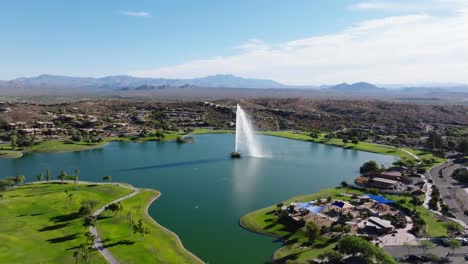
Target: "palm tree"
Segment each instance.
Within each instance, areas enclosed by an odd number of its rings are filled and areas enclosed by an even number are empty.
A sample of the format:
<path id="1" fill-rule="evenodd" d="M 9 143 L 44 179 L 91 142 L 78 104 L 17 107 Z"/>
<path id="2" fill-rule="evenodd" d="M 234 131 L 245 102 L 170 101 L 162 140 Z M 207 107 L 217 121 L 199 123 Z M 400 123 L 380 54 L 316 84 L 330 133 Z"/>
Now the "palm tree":
<path id="1" fill-rule="evenodd" d="M 37 179 L 38 181 L 42 181 L 43 179 L 43 173 L 39 173 L 41 174 L 37 175 Z"/>
<path id="2" fill-rule="evenodd" d="M 413 212 L 417 211 L 416 210 L 416 207 L 420 202 L 419 198 L 415 195 L 413 195 L 411 199 L 411 203 L 413 204 Z"/>
<path id="3" fill-rule="evenodd" d="M 67 173 L 62 169 L 60 172 L 60 173 L 58 177 L 59 180 L 60 178 L 62 185 L 64 182 L 64 181 L 67 177 Z"/>
<path id="4" fill-rule="evenodd" d="M 77 190 L 77 184 L 78 176 L 74 175 L 73 175 L 69 177 L 71 178 L 70 179 L 74 181 L 74 189 Z"/>
<path id="5" fill-rule="evenodd" d="M 23 175 L 17 175 L 14 179 L 15 184 L 20 184 L 24 182 L 25 180 L 25 176 Z"/>
<path id="6" fill-rule="evenodd" d="M 64 191 L 66 200 L 66 204 L 68 208 L 68 198 L 69 190 L 67 189 L 65 190 Z"/>
<path id="7" fill-rule="evenodd" d="M 72 201 L 73 195 L 72 193 L 71 193 L 69 194 L 68 195 L 68 203 L 70 206 Z"/>
<path id="8" fill-rule="evenodd" d="M 75 251 L 73 254 L 73 256 L 75 260 L 75 264 L 78 264 L 78 260 L 80 256 L 80 252 L 79 251 Z"/>
<path id="9" fill-rule="evenodd" d="M 75 173 L 74 178 L 75 186 L 75 190 L 76 188 L 77 182 L 79 178 L 80 172 L 80 170 L 79 169 L 75 169 L 74 173 Z"/>
<path id="10" fill-rule="evenodd" d="M 48 183 L 51 179 L 51 174 L 49 169 L 47 169 L 46 172 L 46 180 Z"/>

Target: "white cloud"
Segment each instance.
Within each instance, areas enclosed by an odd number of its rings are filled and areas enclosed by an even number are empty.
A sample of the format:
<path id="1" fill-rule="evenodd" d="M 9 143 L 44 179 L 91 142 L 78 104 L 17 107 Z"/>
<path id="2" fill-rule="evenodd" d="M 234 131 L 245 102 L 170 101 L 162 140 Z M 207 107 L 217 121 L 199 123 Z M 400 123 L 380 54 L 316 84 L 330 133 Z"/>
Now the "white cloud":
<path id="1" fill-rule="evenodd" d="M 240 46 L 240 53 L 232 56 L 224 56 L 190 61 L 177 65 L 148 70 L 133 71 L 129 73 L 136 76 L 176 78 L 191 78 L 222 73 L 226 73 L 255 78 L 269 78 L 289 84 L 317 84 L 364 81 L 379 83 L 431 83 L 444 82 L 448 83 L 461 82 L 468 83 L 468 16 L 468 12 L 457 12 L 451 16 L 438 17 L 425 14 L 416 14 L 364 21 L 352 27 L 334 34 L 323 35 L 276 44 L 269 44 L 257 39 L 251 40 Z"/>
<path id="2" fill-rule="evenodd" d="M 120 11 L 120 14 L 127 16 L 140 17 L 149 17 L 151 16 L 150 13 L 142 11 Z"/>
<path id="3" fill-rule="evenodd" d="M 453 10 L 454 8 L 458 8 L 462 6 L 467 6 L 468 1 L 464 0 L 414 0 L 410 1 L 406 0 L 370 0 L 368 1 L 364 1 L 351 5 L 351 9 L 360 10 L 366 10 L 373 11 L 377 10 L 384 11 L 413 11 L 446 10 Z"/>

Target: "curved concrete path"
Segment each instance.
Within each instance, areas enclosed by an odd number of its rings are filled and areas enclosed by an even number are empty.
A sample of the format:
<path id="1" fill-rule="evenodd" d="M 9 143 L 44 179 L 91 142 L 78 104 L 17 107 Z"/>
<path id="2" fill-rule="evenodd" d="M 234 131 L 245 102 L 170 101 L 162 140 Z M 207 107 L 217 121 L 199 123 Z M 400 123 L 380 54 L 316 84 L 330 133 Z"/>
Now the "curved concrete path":
<path id="1" fill-rule="evenodd" d="M 98 251 L 106 260 L 108 263 L 113 264 L 119 264 L 119 262 L 111 253 L 107 248 L 105 248 L 102 240 L 98 233 L 96 227 L 90 226 L 89 230 L 92 233 L 97 237 L 94 241 L 94 246 Z M 132 186 L 130 186 L 122 184 L 117 185 L 134 191 L 132 193 L 120 198 L 108 203 L 94 212 L 94 213 L 91 215 L 96 217 L 100 215 L 105 209 L 108 205 L 122 201 L 134 196 L 139 193 L 139 189 Z"/>

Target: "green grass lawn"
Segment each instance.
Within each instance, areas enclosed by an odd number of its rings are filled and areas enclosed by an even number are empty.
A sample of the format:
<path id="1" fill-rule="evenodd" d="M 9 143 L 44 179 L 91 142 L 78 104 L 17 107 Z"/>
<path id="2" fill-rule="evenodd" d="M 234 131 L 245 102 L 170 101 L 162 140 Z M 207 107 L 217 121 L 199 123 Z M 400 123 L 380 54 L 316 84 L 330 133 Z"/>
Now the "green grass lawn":
<path id="1" fill-rule="evenodd" d="M 328 249 L 332 249 L 335 244 L 330 242 L 323 238 L 316 243 L 311 247 L 303 247 L 302 244 L 308 241 L 306 234 L 301 230 L 291 230 L 286 226 L 276 221 L 278 217 L 272 213 L 277 209 L 276 204 L 268 207 L 255 211 L 243 216 L 240 220 L 241 225 L 247 229 L 259 233 L 275 236 L 283 239 L 285 243 L 283 247 L 277 250 L 274 255 L 275 259 L 285 259 L 293 257 L 299 261 L 306 261 L 314 258 Z M 348 200 L 352 197 L 342 195 L 342 193 L 348 193 L 363 194 L 363 192 L 358 190 L 338 188 L 332 189 L 323 189 L 317 193 L 298 196 L 294 197 L 282 202 L 284 205 L 288 205 L 292 202 L 297 201 L 303 202 L 315 200 L 318 198 L 327 198 L 329 195 L 335 199 Z M 432 237 L 443 236 L 447 235 L 447 229 L 443 221 L 439 221 L 435 214 L 421 206 L 417 206 L 417 210 L 426 223 L 426 234 Z M 411 197 L 399 195 L 389 195 L 387 197 L 397 202 L 402 199 L 406 200 L 405 207 L 412 208 L 410 201 Z"/>
<path id="2" fill-rule="evenodd" d="M 0 150 L 0 158 L 18 158 L 23 156 L 23 153 L 19 151 L 11 150 Z"/>
<path id="3" fill-rule="evenodd" d="M 380 154 L 396 156 L 402 158 L 411 159 L 415 159 L 411 155 L 399 149 L 387 146 L 366 142 L 360 142 L 356 144 L 350 143 L 345 144 L 341 139 L 333 138 L 335 139 L 326 139 L 324 134 L 320 134 L 318 138 L 314 138 L 310 137 L 307 133 L 298 133 L 291 131 L 273 131 L 269 132 L 262 132 L 262 134 L 274 136 L 282 137 L 290 139 L 301 140 L 324 144 L 331 145 L 348 149 L 371 152 Z"/>
<path id="4" fill-rule="evenodd" d="M 200 263 L 202 262 L 182 247 L 173 233 L 167 230 L 158 224 L 146 214 L 146 209 L 152 199 L 159 195 L 159 192 L 152 190 L 141 189 L 139 194 L 122 202 L 124 206 L 124 211 L 114 216 L 113 213 L 107 212 L 103 213 L 104 219 L 98 221 L 98 229 L 99 233 L 104 240 L 105 244 L 116 258 L 122 263 Z M 145 224 L 149 229 L 150 233 L 142 237 L 140 235 L 132 233 L 129 227 L 129 222 L 128 211 L 131 215 L 131 218 L 135 221 L 142 218 Z"/>
<path id="5" fill-rule="evenodd" d="M 101 202 L 99 206 L 132 192 L 127 189 L 109 184 L 102 185 L 88 184 L 79 184 L 78 189 L 74 190 L 73 184 L 45 183 L 36 183 L 22 186 L 3 192 L 4 197 L 0 202 L 0 262 L 5 263 L 74 263 L 73 253 L 79 245 L 85 241 L 84 233 L 88 230 L 83 225 L 83 219 L 75 214 L 80 206 L 81 200 L 97 200 Z M 99 253 L 93 252 L 92 263 L 106 263 Z M 71 204 L 67 207 L 66 202 L 65 190 L 69 190 L 73 195 Z"/>

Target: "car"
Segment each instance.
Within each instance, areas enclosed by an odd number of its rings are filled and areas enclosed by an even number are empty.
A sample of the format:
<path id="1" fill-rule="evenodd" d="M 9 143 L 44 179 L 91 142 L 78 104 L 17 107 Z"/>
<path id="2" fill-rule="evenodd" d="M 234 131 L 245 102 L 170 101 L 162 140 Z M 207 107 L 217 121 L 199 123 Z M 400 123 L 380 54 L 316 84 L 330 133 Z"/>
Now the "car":
<path id="1" fill-rule="evenodd" d="M 459 240 L 463 246 L 467 246 L 468 244 L 468 238 L 460 238 Z"/>
<path id="2" fill-rule="evenodd" d="M 464 259 L 467 260 L 468 260 L 468 254 L 465 254 Z"/>
<path id="3" fill-rule="evenodd" d="M 401 261 L 411 263 L 425 263 L 430 261 L 430 259 L 429 258 L 425 256 L 411 255 L 407 255 L 401 259 Z"/>

